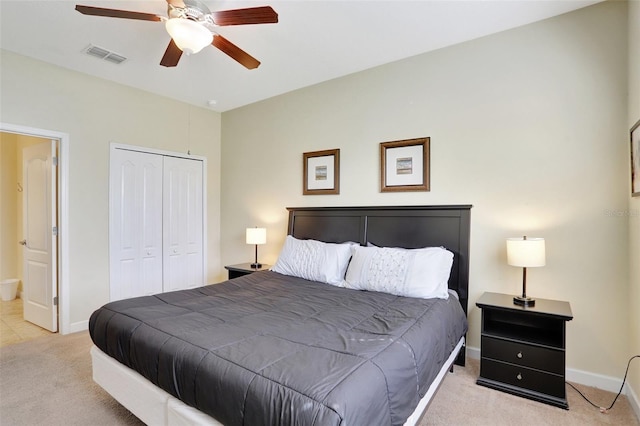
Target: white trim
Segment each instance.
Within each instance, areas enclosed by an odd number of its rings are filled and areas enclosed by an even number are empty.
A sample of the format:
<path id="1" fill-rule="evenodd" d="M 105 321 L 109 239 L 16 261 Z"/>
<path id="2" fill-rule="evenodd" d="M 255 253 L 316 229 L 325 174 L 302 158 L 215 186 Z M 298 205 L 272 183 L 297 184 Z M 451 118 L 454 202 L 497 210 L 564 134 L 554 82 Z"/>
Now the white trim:
<path id="1" fill-rule="evenodd" d="M 188 154 L 184 154 L 177 152 L 161 150 L 140 146 L 137 146 L 112 142 L 110 144 L 110 150 L 119 149 L 132 151 L 165 156 L 169 156 L 178 158 L 182 158 L 202 161 L 206 163 L 206 157 L 195 155 Z"/>
<path id="2" fill-rule="evenodd" d="M 479 360 L 480 358 L 480 348 L 467 346 L 466 349 L 466 355 L 467 357 L 472 359 Z"/>
<path id="3" fill-rule="evenodd" d="M 75 322 L 70 324 L 68 329 L 68 333 L 66 333 L 66 334 L 79 332 L 88 330 L 89 326 L 89 320 L 85 320 L 83 321 Z"/>
<path id="4" fill-rule="evenodd" d="M 566 368 L 566 380 L 572 382 L 593 387 L 611 392 L 616 393 L 620 390 L 622 383 L 622 379 L 612 377 L 576 369 Z M 622 393 L 625 395 L 626 385 Z"/>
<path id="5" fill-rule="evenodd" d="M 640 420 L 640 400 L 638 396 L 628 382 L 625 385 L 625 393 L 630 404 L 638 419 Z"/>
<path id="6" fill-rule="evenodd" d="M 69 181 L 69 149 L 70 141 L 69 134 L 60 132 L 0 122 L 0 131 L 38 137 L 48 139 L 55 139 L 59 141 L 58 150 L 58 236 L 58 265 L 59 269 L 58 298 L 59 333 L 64 335 L 70 333 L 70 307 L 69 240 Z"/>

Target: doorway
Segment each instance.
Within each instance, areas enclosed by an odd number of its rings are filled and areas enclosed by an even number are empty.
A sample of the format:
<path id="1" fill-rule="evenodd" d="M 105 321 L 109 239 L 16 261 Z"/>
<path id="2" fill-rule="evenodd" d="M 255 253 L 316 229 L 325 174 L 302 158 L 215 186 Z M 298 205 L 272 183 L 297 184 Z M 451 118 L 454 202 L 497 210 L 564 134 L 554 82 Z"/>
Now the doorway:
<path id="1" fill-rule="evenodd" d="M 2 170 L 0 181 L 2 185 L 0 221 L 2 225 L 1 234 L 3 255 L 0 259 L 0 279 L 18 279 L 17 299 L 2 301 L 3 344 L 9 341 L 22 341 L 48 333 L 43 331 L 54 332 L 58 331 L 57 292 L 57 236 L 52 234 L 52 227 L 57 225 L 57 205 L 55 198 L 57 179 L 57 170 L 53 164 L 57 156 L 57 141 L 26 135 L 3 132 L 1 136 L 0 155 Z M 3 297 L 8 298 L 12 292 L 5 289 Z"/>
<path id="2" fill-rule="evenodd" d="M 56 229 L 51 229 L 56 239 L 52 239 L 53 251 L 56 255 L 52 260 L 53 264 L 49 274 L 57 294 L 51 301 L 53 314 L 52 319 L 55 323 L 55 329 L 62 334 L 83 330 L 71 326 L 69 320 L 68 251 L 68 166 L 69 136 L 63 133 L 4 123 L 0 123 L 0 160 L 3 166 L 2 181 L 2 203 L 0 240 L 2 245 L 3 260 L 0 264 L 0 278 L 16 278 L 23 279 L 22 246 L 17 245 L 22 238 L 22 212 L 21 203 L 14 201 L 14 208 L 6 209 L 5 196 L 13 194 L 19 201 L 19 191 L 24 191 L 21 173 L 15 172 L 12 178 L 7 179 L 4 165 L 13 164 L 16 169 L 21 168 L 17 158 L 24 145 L 47 142 L 54 147 L 54 153 L 57 158 L 57 164 L 52 192 L 58 192 L 51 202 L 52 208 L 57 214 Z M 23 329 L 24 335 L 35 334 L 24 332 L 25 328 L 15 323 L 17 306 L 14 304 L 3 313 L 12 313 L 14 326 Z M 17 294 L 24 297 L 24 287 L 22 282 Z M 11 210 L 16 211 L 11 218 Z M 4 318 L 3 327 L 8 320 Z M 16 299 L 21 304 L 23 299 Z M 8 158 L 5 151 L 9 151 Z M 7 262 L 3 261 L 8 256 Z"/>

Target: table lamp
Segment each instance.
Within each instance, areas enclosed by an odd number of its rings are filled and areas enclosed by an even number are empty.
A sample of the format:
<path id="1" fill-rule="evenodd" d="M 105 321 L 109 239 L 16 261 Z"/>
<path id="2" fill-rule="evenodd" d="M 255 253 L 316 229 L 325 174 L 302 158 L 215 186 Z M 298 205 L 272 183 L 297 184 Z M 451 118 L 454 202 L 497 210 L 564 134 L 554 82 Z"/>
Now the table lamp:
<path id="1" fill-rule="evenodd" d="M 531 298 L 526 295 L 526 273 L 527 267 L 540 267 L 545 265 L 545 243 L 544 238 L 527 238 L 525 235 L 521 238 L 507 238 L 507 260 L 509 265 L 523 268 L 523 273 L 522 296 L 514 296 L 514 304 L 526 307 L 531 307 L 535 306 L 535 299 Z"/>
<path id="2" fill-rule="evenodd" d="M 255 245 L 255 262 L 251 264 L 251 268 L 258 269 L 262 267 L 262 264 L 258 263 L 258 245 L 265 244 L 266 242 L 266 228 L 246 228 L 246 243 Z"/>

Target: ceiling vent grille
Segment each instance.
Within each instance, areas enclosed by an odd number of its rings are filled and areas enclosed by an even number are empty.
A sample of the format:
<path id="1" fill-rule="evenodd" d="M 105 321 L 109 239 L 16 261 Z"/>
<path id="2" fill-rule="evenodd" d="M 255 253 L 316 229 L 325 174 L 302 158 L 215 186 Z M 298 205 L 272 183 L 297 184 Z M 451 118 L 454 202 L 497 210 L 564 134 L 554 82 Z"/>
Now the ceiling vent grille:
<path id="1" fill-rule="evenodd" d="M 106 49 L 94 45 L 90 45 L 83 51 L 88 55 L 116 64 L 119 64 L 128 59 L 121 55 L 115 53 Z"/>

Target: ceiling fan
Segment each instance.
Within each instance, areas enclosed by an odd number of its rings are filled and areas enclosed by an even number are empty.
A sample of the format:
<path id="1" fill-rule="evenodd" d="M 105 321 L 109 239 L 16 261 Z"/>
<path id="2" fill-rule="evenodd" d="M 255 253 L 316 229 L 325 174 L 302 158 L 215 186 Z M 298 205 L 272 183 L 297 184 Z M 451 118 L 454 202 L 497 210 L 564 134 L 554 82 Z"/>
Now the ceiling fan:
<path id="1" fill-rule="evenodd" d="M 221 26 L 278 23 L 278 14 L 269 6 L 257 7 L 211 12 L 206 5 L 197 0 L 166 0 L 168 4 L 168 18 L 156 14 L 88 6 L 76 5 L 75 10 L 83 14 L 88 15 L 150 21 L 165 22 L 166 28 L 172 38 L 159 64 L 166 67 L 176 67 L 183 53 L 192 54 L 211 44 L 248 69 L 254 69 L 261 65 L 259 61 L 220 35 L 215 32 L 217 27 Z"/>

